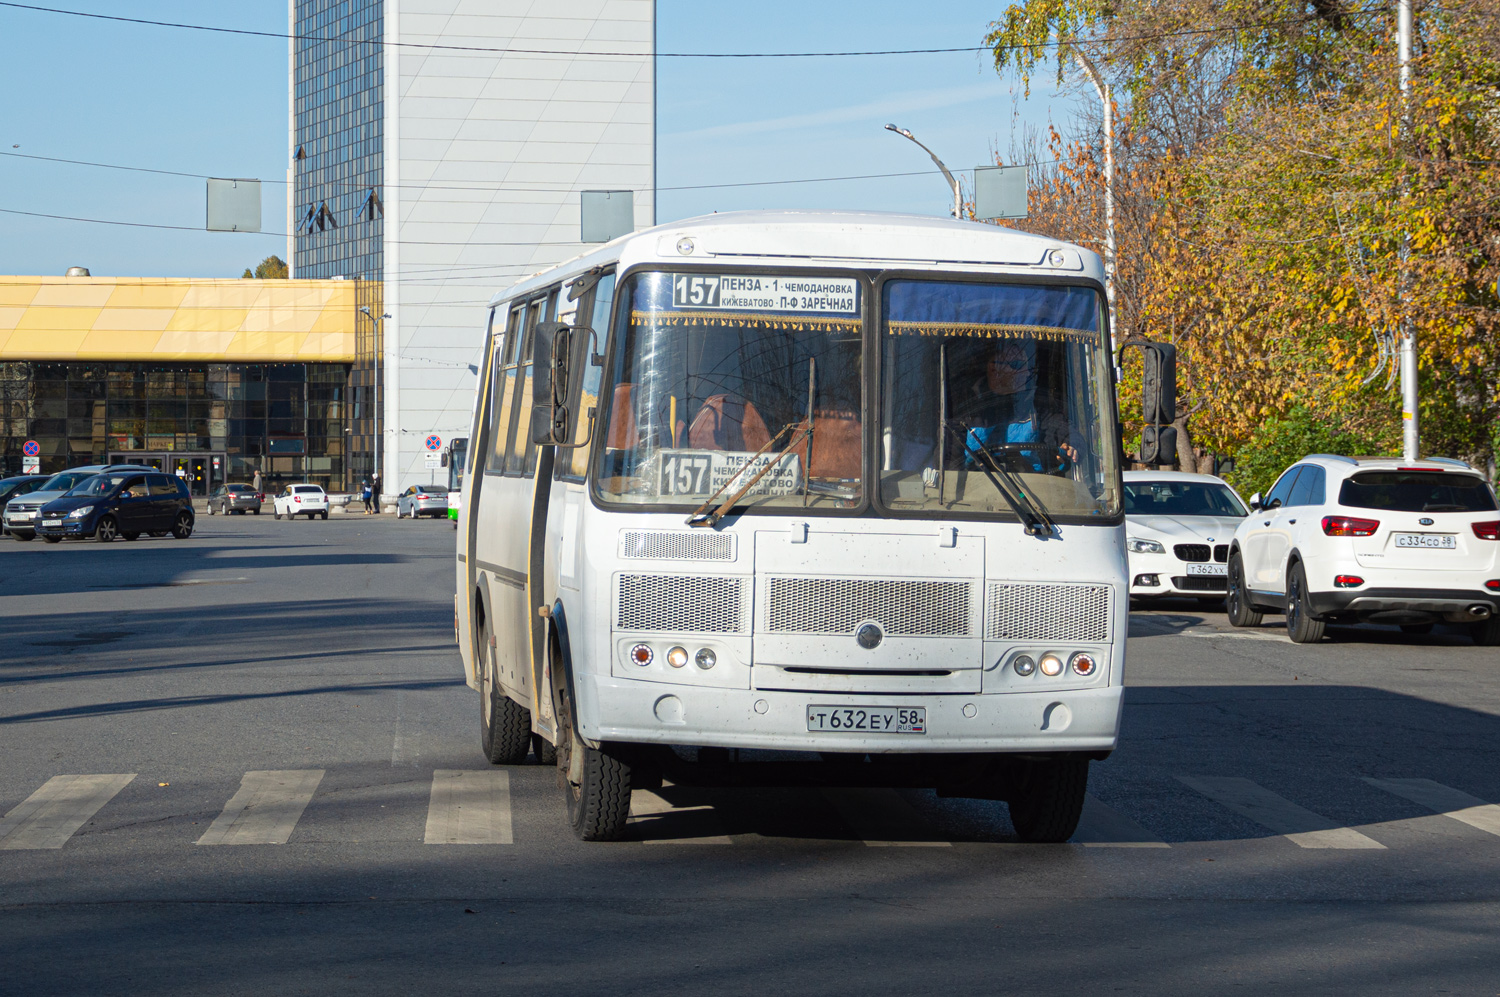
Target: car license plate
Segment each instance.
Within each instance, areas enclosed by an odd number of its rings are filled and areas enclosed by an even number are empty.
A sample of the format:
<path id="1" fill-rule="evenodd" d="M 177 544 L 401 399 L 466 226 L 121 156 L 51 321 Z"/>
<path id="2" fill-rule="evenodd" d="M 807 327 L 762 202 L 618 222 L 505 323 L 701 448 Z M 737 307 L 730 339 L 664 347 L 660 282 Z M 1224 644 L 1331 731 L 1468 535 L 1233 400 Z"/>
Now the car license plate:
<path id="1" fill-rule="evenodd" d="M 33 513 L 26 511 L 21 511 L 11 515 L 10 519 L 13 521 L 29 521 L 33 519 Z"/>
<path id="2" fill-rule="evenodd" d="M 45 527 L 57 527 L 62 525 L 62 519 L 46 519 L 42 521 L 41 525 Z"/>
<path id="3" fill-rule="evenodd" d="M 1395 547 L 1417 548 L 1456 549 L 1456 536 L 1449 535 L 1395 533 L 1393 537 Z"/>
<path id="4" fill-rule="evenodd" d="M 807 710 L 807 729 L 811 732 L 839 732 L 905 734 L 926 734 L 925 707 L 849 707 L 808 705 Z"/>
<path id="5" fill-rule="evenodd" d="M 1187 563 L 1186 568 L 1187 575 L 1208 576 L 1226 576 L 1226 565 L 1218 563 Z"/>

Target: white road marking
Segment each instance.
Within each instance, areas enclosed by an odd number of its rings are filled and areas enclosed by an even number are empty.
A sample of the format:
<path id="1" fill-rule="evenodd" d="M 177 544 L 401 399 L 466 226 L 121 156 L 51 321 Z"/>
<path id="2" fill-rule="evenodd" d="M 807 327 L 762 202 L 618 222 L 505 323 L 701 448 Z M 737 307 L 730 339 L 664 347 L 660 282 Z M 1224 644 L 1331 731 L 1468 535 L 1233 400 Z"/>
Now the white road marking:
<path id="1" fill-rule="evenodd" d="M 205 833 L 196 843 L 202 845 L 282 844 L 286 843 L 324 775 L 324 770 L 278 770 L 245 772 L 239 789 Z"/>
<path id="2" fill-rule="evenodd" d="M 396 695 L 396 714 L 391 757 L 391 767 L 405 766 L 420 767 L 420 726 L 407 716 L 408 712 L 406 701 L 405 690 L 398 689 Z M 403 733 L 403 725 L 408 729 Z"/>
<path id="3" fill-rule="evenodd" d="M 1178 780 L 1200 793 L 1251 820 L 1285 836 L 1300 847 L 1312 849 L 1385 849 L 1384 845 L 1349 827 L 1343 827 L 1272 792 L 1247 779 L 1232 777 L 1200 777 L 1176 776 Z"/>
<path id="4" fill-rule="evenodd" d="M 439 770 L 434 771 L 424 840 L 426 844 L 513 844 L 513 836 L 509 773 L 504 770 Z"/>
<path id="5" fill-rule="evenodd" d="M 901 795 L 893 789 L 869 788 L 825 788 L 822 793 L 844 821 L 862 840 L 865 845 L 873 847 L 951 847 L 951 842 L 931 839 L 929 826 Z"/>
<path id="6" fill-rule="evenodd" d="M 72 835 L 135 777 L 135 773 L 119 774 L 60 775 L 53 777 L 0 820 L 0 849 L 60 849 Z"/>
<path id="7" fill-rule="evenodd" d="M 1280 633 L 1249 630 L 1221 631 L 1199 630 L 1182 630 L 1180 634 L 1197 637 L 1268 641 L 1282 643 L 1291 643 L 1284 631 Z"/>
<path id="8" fill-rule="evenodd" d="M 1436 812 L 1491 834 L 1500 836 L 1500 807 L 1455 789 L 1427 779 L 1387 779 L 1365 778 L 1368 784 L 1426 807 Z"/>
<path id="9" fill-rule="evenodd" d="M 1091 795 L 1087 795 L 1079 825 L 1071 840 L 1088 847 L 1145 848 L 1166 848 L 1171 847 L 1134 820 L 1112 809 Z"/>
<path id="10" fill-rule="evenodd" d="M 638 825 L 645 836 L 644 844 L 733 844 L 733 840 L 725 834 L 714 808 L 706 805 L 677 807 L 654 792 L 646 790 L 637 790 L 632 793 L 630 810 L 632 823 Z M 677 818 L 706 832 L 702 835 L 652 838 L 651 826 L 669 820 L 677 824 Z"/>

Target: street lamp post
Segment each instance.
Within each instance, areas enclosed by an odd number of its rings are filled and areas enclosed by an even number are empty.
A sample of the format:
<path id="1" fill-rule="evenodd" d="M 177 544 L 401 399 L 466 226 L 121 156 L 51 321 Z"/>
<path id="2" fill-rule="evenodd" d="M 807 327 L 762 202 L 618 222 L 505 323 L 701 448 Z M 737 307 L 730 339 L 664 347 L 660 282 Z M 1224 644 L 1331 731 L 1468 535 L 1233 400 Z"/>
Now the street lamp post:
<path id="1" fill-rule="evenodd" d="M 1114 137 L 1112 98 L 1111 88 L 1090 58 L 1078 47 L 1069 48 L 1094 85 L 1102 103 L 1105 138 L 1104 156 L 1106 237 L 1105 242 L 1105 266 L 1107 298 L 1113 348 L 1117 345 L 1115 276 L 1116 264 L 1116 244 L 1114 218 L 1114 157 L 1113 153 Z"/>
<path id="2" fill-rule="evenodd" d="M 1418 363 L 1415 328 L 1409 315 L 1407 262 L 1410 250 L 1410 235 L 1403 230 L 1400 253 L 1399 300 L 1401 308 L 1398 355 L 1402 399 L 1403 459 L 1410 462 L 1418 459 L 1420 442 L 1418 415 Z M 1399 86 L 1402 98 L 1402 116 L 1401 135 L 1404 140 L 1409 134 L 1410 124 L 1408 101 L 1410 97 L 1413 23 L 1413 9 L 1411 0 L 1397 0 Z M 1409 194 L 1403 177 L 1403 196 Z"/>
<path id="3" fill-rule="evenodd" d="M 375 348 L 372 352 L 373 361 L 371 372 L 375 397 L 373 405 L 374 415 L 372 419 L 374 442 L 373 454 L 374 472 L 378 480 L 383 484 L 384 480 L 381 474 L 384 441 L 382 399 L 383 364 L 380 359 L 383 354 L 383 319 L 390 317 L 386 312 L 377 317 L 369 306 L 360 306 L 358 310 L 371 320 L 375 338 Z M 380 496 L 376 495 L 375 500 L 378 506 Z"/>
<path id="4" fill-rule="evenodd" d="M 910 131 L 888 123 L 884 128 L 908 139 L 926 151 L 945 177 L 952 189 L 954 199 L 953 212 L 954 219 L 962 219 L 962 200 L 959 183 L 942 161 L 926 146 L 914 137 Z"/>

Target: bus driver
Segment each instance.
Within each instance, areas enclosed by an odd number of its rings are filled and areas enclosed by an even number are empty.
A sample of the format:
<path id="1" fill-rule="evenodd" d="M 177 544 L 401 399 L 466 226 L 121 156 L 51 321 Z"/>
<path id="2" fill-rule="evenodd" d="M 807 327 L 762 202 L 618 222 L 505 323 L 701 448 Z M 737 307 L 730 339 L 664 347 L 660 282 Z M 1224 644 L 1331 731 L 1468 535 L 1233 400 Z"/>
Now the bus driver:
<path id="1" fill-rule="evenodd" d="M 1029 339 L 1003 339 L 983 357 L 984 369 L 967 387 L 957 390 L 952 404 L 954 417 L 968 428 L 966 446 L 971 452 L 1001 444 L 1040 443 L 1039 453 L 1060 454 L 1070 462 L 1077 461 L 1077 449 L 1070 440 L 1070 426 L 1067 418 L 1056 412 L 1040 413 L 1036 405 L 1037 373 L 1036 340 Z M 973 466 L 978 463 L 973 453 L 965 453 L 965 466 Z"/>

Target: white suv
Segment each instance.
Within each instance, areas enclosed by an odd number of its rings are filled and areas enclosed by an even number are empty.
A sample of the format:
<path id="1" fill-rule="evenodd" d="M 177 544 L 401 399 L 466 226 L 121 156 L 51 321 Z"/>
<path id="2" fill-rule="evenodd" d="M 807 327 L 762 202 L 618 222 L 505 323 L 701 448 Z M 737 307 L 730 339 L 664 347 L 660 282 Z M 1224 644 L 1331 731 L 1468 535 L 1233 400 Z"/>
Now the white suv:
<path id="1" fill-rule="evenodd" d="M 1439 621 L 1468 624 L 1476 644 L 1500 645 L 1500 514 L 1492 487 L 1466 463 L 1440 457 L 1409 462 L 1391 458 L 1355 458 L 1321 454 L 1308 456 L 1285 471 L 1264 498 L 1258 493 L 1249 500 L 1252 513 L 1237 527 L 1230 545 L 1226 607 L 1230 623 L 1239 627 L 1259 625 L 1263 612 L 1284 612 L 1290 639 L 1307 644 L 1321 639 L 1328 620 L 1392 623 L 1409 632 L 1424 633 Z"/>
<path id="2" fill-rule="evenodd" d="M 291 519 L 298 515 L 305 515 L 310 519 L 317 515 L 326 520 L 328 516 L 329 504 L 327 495 L 321 486 L 313 484 L 292 484 L 273 498 L 273 515 L 278 520 L 285 516 Z"/>

